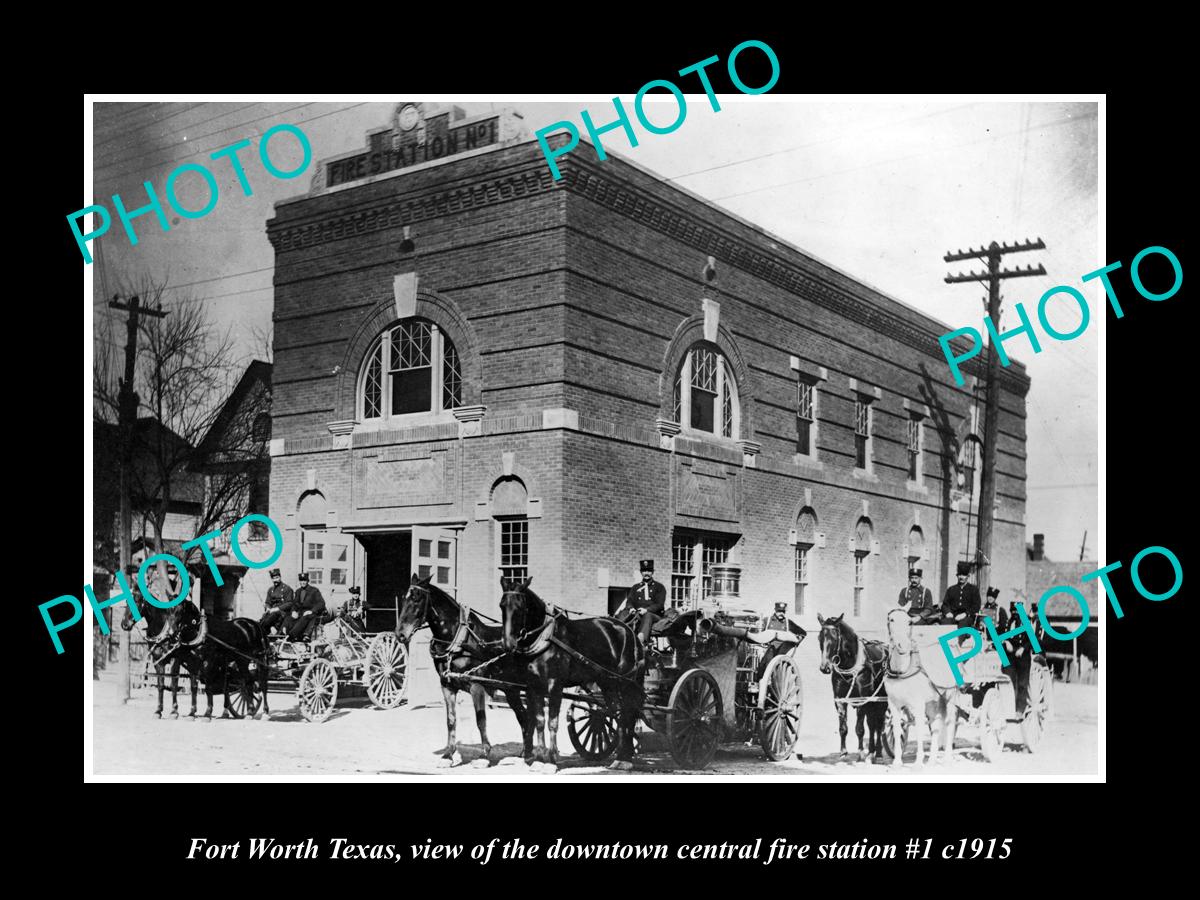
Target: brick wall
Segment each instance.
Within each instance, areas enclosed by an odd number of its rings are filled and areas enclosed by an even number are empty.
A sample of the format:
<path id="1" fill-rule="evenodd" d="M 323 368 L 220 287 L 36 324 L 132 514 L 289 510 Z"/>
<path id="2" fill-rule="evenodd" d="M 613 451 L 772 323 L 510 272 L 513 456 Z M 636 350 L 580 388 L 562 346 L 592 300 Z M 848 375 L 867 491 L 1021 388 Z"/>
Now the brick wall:
<path id="1" fill-rule="evenodd" d="M 816 513 L 826 544 L 810 551 L 809 615 L 850 609 L 855 556 L 848 546 L 865 503 L 879 551 L 868 556 L 863 628 L 876 627 L 905 581 L 904 545 L 918 521 L 927 547 L 926 582 L 940 596 L 966 543 L 964 518 L 949 507 L 957 450 L 969 426 L 973 394 L 954 386 L 936 340 L 944 326 L 616 158 L 599 165 L 567 156 L 562 183 L 550 181 L 536 144 L 528 142 L 345 190 L 281 204 L 267 228 L 276 250 L 274 426 L 271 515 L 285 527 L 284 571 L 300 568 L 294 512 L 310 484 L 321 491 L 339 523 L 369 515 L 374 528 L 438 521 L 458 531 L 458 587 L 477 607 L 493 611 L 499 595 L 495 520 L 479 510 L 506 467 L 522 480 L 539 513 L 530 520 L 530 565 L 540 594 L 574 609 L 604 612 L 608 584 L 632 584 L 638 558 L 654 557 L 664 582 L 669 580 L 672 528 L 706 526 L 677 507 L 681 462 L 726 467 L 738 485 L 739 514 L 718 527 L 740 537 L 733 556 L 743 567 L 742 595 L 760 610 L 794 595 L 792 529 L 806 501 Z M 393 278 L 415 271 L 420 295 L 465 322 L 462 338 L 477 352 L 477 395 L 487 411 L 476 430 L 447 415 L 383 433 L 358 425 L 349 436 L 334 436 L 328 427 L 345 410 L 344 394 L 393 294 Z M 680 330 L 702 318 L 702 297 L 720 302 L 721 346 L 737 356 L 744 438 L 761 444 L 750 468 L 734 441 L 685 433 L 664 448 L 655 421 L 669 412 Z M 1019 364 L 1004 372 L 998 452 L 998 498 L 992 578 L 1005 600 L 1024 583 L 1025 407 L 1028 380 Z M 367 445 L 443 453 L 454 462 L 440 501 L 355 509 L 353 455 Z M 805 372 L 827 374 L 818 384 L 818 462 L 795 457 L 795 356 Z M 873 476 L 854 472 L 854 379 L 865 390 L 881 389 L 874 408 Z M 921 487 L 907 482 L 906 404 L 928 407 Z M 709 285 L 700 276 L 708 254 L 717 256 L 718 281 Z M 415 249 L 402 253 L 399 229 L 409 224 Z M 563 408 L 573 415 L 544 420 L 543 411 Z"/>

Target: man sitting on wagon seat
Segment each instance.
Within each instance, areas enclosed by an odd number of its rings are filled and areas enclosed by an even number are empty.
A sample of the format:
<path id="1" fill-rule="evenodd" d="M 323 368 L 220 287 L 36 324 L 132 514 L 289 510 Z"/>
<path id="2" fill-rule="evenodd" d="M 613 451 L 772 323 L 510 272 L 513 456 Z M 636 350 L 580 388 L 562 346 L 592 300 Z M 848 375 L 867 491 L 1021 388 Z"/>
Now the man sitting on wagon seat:
<path id="1" fill-rule="evenodd" d="M 309 585 L 309 576 L 305 573 L 300 573 L 298 577 L 300 584 L 294 595 L 295 607 L 292 612 L 293 617 L 289 635 L 292 641 L 311 640 L 326 609 L 326 604 L 319 590 Z"/>
<path id="2" fill-rule="evenodd" d="M 789 621 L 787 615 L 787 603 L 782 601 L 774 603 L 774 610 L 772 615 L 764 620 L 763 625 L 763 630 L 771 630 L 789 632 Z"/>
<path id="3" fill-rule="evenodd" d="M 642 581 L 629 589 L 626 599 L 627 606 L 637 609 L 641 616 L 638 628 L 639 639 L 644 647 L 648 644 L 651 630 L 655 621 L 664 613 L 666 604 L 666 588 L 654 579 L 654 561 L 649 559 L 640 560 Z"/>

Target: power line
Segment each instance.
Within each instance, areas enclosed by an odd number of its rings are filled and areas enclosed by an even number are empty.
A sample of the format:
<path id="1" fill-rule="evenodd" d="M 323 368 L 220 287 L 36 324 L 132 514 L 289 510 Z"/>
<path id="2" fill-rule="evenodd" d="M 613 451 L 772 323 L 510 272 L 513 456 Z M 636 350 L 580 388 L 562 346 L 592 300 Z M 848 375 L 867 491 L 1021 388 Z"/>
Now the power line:
<path id="1" fill-rule="evenodd" d="M 365 101 L 325 113 L 298 120 L 295 124 L 305 124 L 332 115 L 348 111 L 355 108 L 366 105 Z M 227 128 L 212 134 L 216 134 L 233 130 L 263 119 L 271 118 L 307 106 L 315 105 L 309 102 L 300 106 L 262 116 L 249 122 Z M 210 147 L 194 151 L 191 153 L 176 157 L 171 160 L 161 160 L 153 164 L 154 167 L 165 165 L 172 161 L 177 162 L 202 154 L 207 153 L 223 142 L 219 142 Z M 104 180 L 115 181 L 133 172 L 133 168 L 113 176 L 106 176 Z M 156 152 L 163 152 L 161 149 L 145 155 L 151 155 Z"/>
<path id="2" fill-rule="evenodd" d="M 273 271 L 274 265 L 238 273 L 220 275 L 204 279 L 167 286 L 164 290 L 174 290 L 212 282 L 240 277 L 246 275 L 264 272 Z M 95 305 L 99 305 L 106 300 L 96 301 Z"/>
<path id="3" fill-rule="evenodd" d="M 166 132 L 162 137 L 169 137 L 181 134 L 186 130 L 197 127 L 227 115 L 231 115 L 260 104 L 256 102 L 230 110 L 226 110 L 208 118 L 184 125 L 179 129 L 173 129 Z M 146 128 L 160 124 L 173 116 L 168 116 L 161 120 L 147 123 L 139 127 Z M 110 136 L 104 143 L 110 143 L 127 135 Z M 193 108 L 197 108 L 206 104 L 196 104 Z"/>
<path id="4" fill-rule="evenodd" d="M 195 136 L 192 140 L 198 140 L 227 132 L 237 128 L 242 128 L 262 120 L 314 105 L 313 101 L 260 116 L 250 120 L 200 135 Z M 132 162 L 165 152 L 169 153 L 171 148 L 158 148 L 147 152 L 119 159 L 101 166 L 95 167 L 97 172 L 118 167 L 128 162 Z M 210 147 L 198 150 L 175 159 L 185 159 L 214 149 L 220 145 L 216 143 Z M 113 181 L 132 170 L 113 176 L 105 176 Z M 163 160 L 153 164 L 158 165 L 165 164 L 168 160 Z"/>

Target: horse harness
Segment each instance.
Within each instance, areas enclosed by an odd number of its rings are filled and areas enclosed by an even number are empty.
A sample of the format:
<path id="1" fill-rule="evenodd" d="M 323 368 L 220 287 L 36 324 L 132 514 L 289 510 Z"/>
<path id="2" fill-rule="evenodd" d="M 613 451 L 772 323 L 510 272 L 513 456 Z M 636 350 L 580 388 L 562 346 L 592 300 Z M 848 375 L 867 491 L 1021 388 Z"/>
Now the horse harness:
<path id="1" fill-rule="evenodd" d="M 859 637 L 858 642 L 858 649 L 855 661 L 851 667 L 845 669 L 840 666 L 840 652 L 834 654 L 834 658 L 830 660 L 831 667 L 837 675 L 850 680 L 851 691 L 857 682 L 857 678 L 864 667 L 869 669 L 873 666 L 865 649 L 867 642 Z M 843 702 L 856 707 L 875 699 L 884 686 L 884 679 L 880 679 L 872 693 L 866 697 L 848 697 L 842 698 Z M 885 646 L 881 661 L 885 667 L 885 674 L 889 670 L 890 654 Z M 841 648 L 841 637 L 839 633 L 839 652 Z M 881 642 L 873 642 L 882 645 Z"/>
<path id="2" fill-rule="evenodd" d="M 445 660 L 456 655 L 465 655 L 475 657 L 479 655 L 471 646 L 464 647 L 469 637 L 473 638 L 481 648 L 498 645 L 501 641 L 487 641 L 470 625 L 470 618 L 472 614 L 482 619 L 487 618 L 494 622 L 496 621 L 475 610 L 467 612 L 458 601 L 453 600 L 459 611 L 458 622 L 454 636 L 448 641 L 430 636 L 430 655 L 436 661 Z M 422 628 L 430 627 L 428 622 L 431 593 L 427 588 L 421 591 L 422 597 L 419 619 Z M 433 646 L 437 644 L 446 644 L 446 649 L 438 653 Z M 485 663 L 493 660 L 489 658 Z"/>

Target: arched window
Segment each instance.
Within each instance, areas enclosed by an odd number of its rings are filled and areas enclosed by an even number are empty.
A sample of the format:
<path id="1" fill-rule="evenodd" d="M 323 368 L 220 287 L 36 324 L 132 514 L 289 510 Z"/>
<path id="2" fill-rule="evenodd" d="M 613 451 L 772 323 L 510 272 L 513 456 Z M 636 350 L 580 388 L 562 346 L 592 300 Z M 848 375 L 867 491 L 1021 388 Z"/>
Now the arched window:
<path id="1" fill-rule="evenodd" d="M 795 526 L 796 542 L 794 548 L 794 612 L 801 616 L 808 612 L 808 594 L 813 572 L 813 556 L 812 552 L 817 540 L 817 518 L 814 510 L 806 506 L 799 513 Z"/>
<path id="2" fill-rule="evenodd" d="M 435 323 L 413 318 L 402 321 L 383 332 L 367 352 L 359 379 L 358 416 L 360 420 L 378 420 L 415 413 L 449 410 L 462 405 L 462 378 L 459 356 L 452 342 Z"/>
<path id="3" fill-rule="evenodd" d="M 740 417 L 736 380 L 729 362 L 719 350 L 709 345 L 697 345 L 686 354 L 675 379 L 673 410 L 676 419 L 683 427 L 736 439 L 739 433 Z"/>

